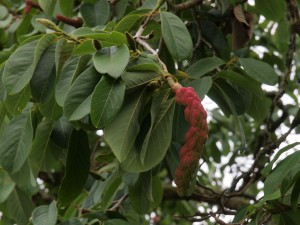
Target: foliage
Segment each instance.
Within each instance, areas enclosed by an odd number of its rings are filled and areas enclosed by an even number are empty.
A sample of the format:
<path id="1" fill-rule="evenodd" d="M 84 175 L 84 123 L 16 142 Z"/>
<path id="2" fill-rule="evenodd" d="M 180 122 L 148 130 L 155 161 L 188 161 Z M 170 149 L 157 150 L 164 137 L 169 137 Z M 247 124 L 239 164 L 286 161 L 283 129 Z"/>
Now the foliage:
<path id="1" fill-rule="evenodd" d="M 299 224 L 300 165 L 299 142 L 286 142 L 292 135 L 300 133 L 299 86 L 299 56 L 297 34 L 300 34 L 299 3 L 295 0 L 250 1 L 244 0 L 193 0 L 183 1 L 145 0 L 141 1 L 129 0 L 2 0 L 0 6 L 0 209 L 2 213 L 0 224 L 66 225 L 99 224 L 109 225 L 174 224 L 189 224 L 202 221 L 206 224 L 233 224 Z M 173 85 L 193 87 L 208 112 L 208 127 L 209 133 L 192 186 L 187 195 L 179 196 L 173 183 L 179 163 L 179 152 L 185 141 L 185 134 L 189 128 L 184 116 L 184 107 L 175 103 Z M 208 98 L 219 107 L 213 108 L 206 104 Z"/>

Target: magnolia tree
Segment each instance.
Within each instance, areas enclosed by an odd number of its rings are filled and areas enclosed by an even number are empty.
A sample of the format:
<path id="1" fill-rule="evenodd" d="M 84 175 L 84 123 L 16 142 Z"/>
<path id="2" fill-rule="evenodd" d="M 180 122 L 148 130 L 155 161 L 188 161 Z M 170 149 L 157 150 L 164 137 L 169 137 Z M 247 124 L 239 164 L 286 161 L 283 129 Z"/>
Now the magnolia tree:
<path id="1" fill-rule="evenodd" d="M 0 197 L 1 225 L 19 224 L 50 225 L 87 225 L 196 224 L 280 224 L 298 225 L 300 220 L 300 163 L 299 143 L 291 137 L 300 132 L 299 91 L 300 70 L 297 36 L 300 32 L 299 3 L 295 0 L 209 0 L 174 1 L 170 0 L 68 0 L 2 0 L 0 5 Z M 214 102 L 217 107 L 208 106 L 208 102 Z"/>

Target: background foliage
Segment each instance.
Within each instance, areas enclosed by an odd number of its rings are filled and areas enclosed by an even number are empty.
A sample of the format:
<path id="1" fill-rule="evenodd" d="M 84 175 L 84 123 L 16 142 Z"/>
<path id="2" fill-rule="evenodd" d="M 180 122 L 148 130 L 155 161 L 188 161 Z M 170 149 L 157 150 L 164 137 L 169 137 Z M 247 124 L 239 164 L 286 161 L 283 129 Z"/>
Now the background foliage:
<path id="1" fill-rule="evenodd" d="M 201 221 L 205 224 L 299 224 L 300 165 L 299 142 L 285 141 L 299 132 L 299 56 L 297 36 L 300 32 L 299 3 L 295 0 L 250 1 L 244 0 L 190 0 L 186 1 L 126 0 L 25 0 L 1 0 L 0 7 L 0 196 L 1 225 L 18 224 L 49 225 L 60 224 L 65 225 L 96 224 L 115 225 L 138 224 L 190 224 Z M 209 136 L 201 159 L 193 193 L 189 196 L 178 196 L 172 183 L 175 170 L 178 164 L 178 152 L 184 141 L 184 135 L 188 128 L 183 115 L 183 108 L 175 104 L 174 97 L 168 82 L 169 73 L 184 86 L 193 86 L 201 98 L 209 98 L 219 107 L 212 109 L 207 105 L 209 117 Z"/>

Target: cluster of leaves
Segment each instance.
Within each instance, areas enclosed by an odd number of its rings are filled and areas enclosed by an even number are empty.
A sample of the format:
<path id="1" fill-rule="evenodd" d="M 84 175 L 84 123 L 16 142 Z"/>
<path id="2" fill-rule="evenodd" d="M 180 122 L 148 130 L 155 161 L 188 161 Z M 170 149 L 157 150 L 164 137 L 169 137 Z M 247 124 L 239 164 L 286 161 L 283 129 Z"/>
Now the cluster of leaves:
<path id="1" fill-rule="evenodd" d="M 298 125 L 287 117 L 296 115 L 297 107 L 279 102 L 277 94 L 264 91 L 261 85 L 277 85 L 279 79 L 288 74 L 289 63 L 285 63 L 284 53 L 291 51 L 288 34 L 290 21 L 284 16 L 290 7 L 284 0 L 256 1 L 253 7 L 245 1 L 233 0 L 204 1 L 198 0 L 184 1 L 84 0 L 79 1 L 47 0 L 28 1 L 14 0 L 3 0 L 0 5 L 0 208 L 2 215 L 0 224 L 61 224 L 65 225 L 96 224 L 147 224 L 151 223 L 168 224 L 190 224 L 190 221 L 214 219 L 219 221 L 211 211 L 214 204 L 219 207 L 215 214 L 227 214 L 225 208 L 238 211 L 233 222 L 259 224 L 270 219 L 280 224 L 296 224 L 299 220 L 298 205 L 299 189 L 299 153 L 295 153 L 284 160 L 272 171 L 272 167 L 281 154 L 299 144 L 295 143 L 280 150 L 272 161 L 261 171 L 276 147 L 269 147 L 270 142 L 285 141 L 274 133 L 284 124 L 293 129 Z M 179 159 L 178 154 L 189 126 L 184 119 L 183 107 L 175 104 L 174 95 L 168 82 L 170 76 L 184 86 L 192 86 L 202 100 L 206 95 L 220 107 L 210 113 L 210 132 L 202 160 L 209 169 L 209 173 L 199 170 L 195 192 L 190 196 L 179 197 L 171 186 Z M 243 173 L 244 188 L 239 191 L 233 181 L 230 190 L 224 192 L 220 183 L 223 179 L 214 173 L 230 168 L 239 168 L 237 156 L 246 158 L 254 156 L 255 160 L 249 173 Z M 293 91 L 298 87 L 296 76 L 282 89 L 297 102 L 297 97 Z M 260 190 L 256 183 L 265 178 L 264 197 L 258 201 L 256 197 Z M 253 49 L 262 46 L 267 49 L 260 57 Z M 225 166 L 220 163 L 222 155 L 231 159 Z M 201 219 L 197 217 L 200 204 L 205 210 Z M 259 18 L 255 14 L 265 16 L 265 22 L 256 23 Z M 198 203 L 200 193 L 203 198 L 208 204 Z M 235 205 L 230 203 L 236 196 L 240 202 Z M 255 204 L 250 204 L 246 197 L 256 200 Z M 278 107 L 282 112 L 282 116 L 277 114 Z M 240 175 L 240 171 L 236 170 L 234 175 Z"/>

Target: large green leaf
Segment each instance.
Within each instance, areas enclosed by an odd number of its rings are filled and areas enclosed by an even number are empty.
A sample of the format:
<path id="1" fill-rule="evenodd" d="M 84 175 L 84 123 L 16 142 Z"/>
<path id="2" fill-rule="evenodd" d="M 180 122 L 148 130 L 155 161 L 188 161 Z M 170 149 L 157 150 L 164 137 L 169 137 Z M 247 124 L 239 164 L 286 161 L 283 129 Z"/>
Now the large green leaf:
<path id="1" fill-rule="evenodd" d="M 127 32 L 131 32 L 133 28 L 135 28 L 138 23 L 142 21 L 143 16 L 139 14 L 130 14 L 121 19 L 118 23 L 114 29 L 114 31 L 123 32 L 123 33 Z"/>
<path id="2" fill-rule="evenodd" d="M 45 120 L 45 121 L 41 122 L 37 127 L 35 136 L 32 145 L 29 157 L 30 164 L 33 171 L 35 177 L 37 177 L 39 171 L 41 167 L 42 162 L 43 162 L 46 155 L 46 151 L 49 145 L 51 133 L 54 125 L 53 121 L 49 121 Z"/>
<path id="3" fill-rule="evenodd" d="M 95 127 L 103 127 L 107 125 L 116 115 L 119 111 L 122 105 L 124 99 L 125 91 L 125 83 L 120 79 L 116 80 L 108 76 L 104 75 L 96 87 L 92 95 L 91 102 L 91 111 L 90 113 L 91 119 Z"/>
<path id="4" fill-rule="evenodd" d="M 34 68 L 33 64 L 34 58 L 33 53 L 38 42 L 38 40 L 31 42 L 20 47 L 14 52 L 6 62 L 3 74 L 2 81 L 3 79 L 3 84 L 9 94 L 15 94 L 21 91 L 29 82 L 33 74 Z"/>
<path id="5" fill-rule="evenodd" d="M 6 109 L 7 109 L 9 113 L 15 116 L 21 113 L 27 105 L 29 100 L 31 97 L 31 92 L 29 84 L 27 87 L 26 87 L 20 92 L 16 94 L 12 95 L 7 95 L 5 102 Z"/>
<path id="6" fill-rule="evenodd" d="M 278 77 L 276 73 L 275 72 L 274 68 L 273 68 L 268 64 L 264 62 L 250 58 L 239 58 L 239 62 L 248 75 L 251 77 L 255 80 L 259 82 L 271 85 L 273 85 L 277 84 L 278 80 Z"/>
<path id="7" fill-rule="evenodd" d="M 57 1 L 58 0 L 38 0 L 39 5 L 40 5 L 44 12 L 48 14 L 50 16 L 52 16 L 54 13 L 56 7 Z"/>
<path id="8" fill-rule="evenodd" d="M 68 147 L 68 151 L 66 164 L 65 175 L 63 179 L 59 190 L 58 199 L 58 205 L 63 208 L 69 205 L 82 191 L 88 176 L 90 167 L 90 155 L 89 142 L 88 138 L 87 133 L 81 130 L 77 131 L 73 130 Z"/>
<path id="9" fill-rule="evenodd" d="M 165 102 L 164 95 L 160 95 L 153 99 L 153 101 L 150 112 L 151 116 L 151 125 L 149 131 L 145 131 L 147 128 L 147 123 L 140 129 L 140 133 L 135 143 L 131 148 L 125 160 L 121 162 L 121 167 L 127 171 L 132 172 L 139 172 L 146 171 L 152 168 L 160 162 L 164 157 L 168 149 L 171 142 L 172 132 L 172 123 L 174 111 L 174 101 L 175 100 L 171 99 Z M 143 136 L 143 132 L 147 132 L 144 140 L 140 140 Z"/>
<path id="10" fill-rule="evenodd" d="M 214 22 L 210 20 L 206 20 L 204 19 L 199 21 L 202 34 L 206 41 L 212 45 L 213 49 L 217 54 L 218 57 L 219 55 L 222 59 L 226 60 L 229 60 L 230 54 L 230 50 L 227 41 L 223 32 L 218 25 Z"/>
<path id="11" fill-rule="evenodd" d="M 74 0 L 64 1 L 66 0 L 59 0 L 59 5 L 61 10 L 64 15 L 68 17 L 72 17 L 73 16 L 74 4 Z"/>
<path id="12" fill-rule="evenodd" d="M 265 181 L 264 190 L 265 195 L 268 195 L 272 193 L 281 188 L 282 185 L 284 185 L 283 180 L 286 179 L 293 174 L 295 174 L 300 171 L 299 165 L 300 159 L 300 153 L 299 151 L 290 155 L 283 160 L 278 165 L 266 179 Z"/>
<path id="13" fill-rule="evenodd" d="M 146 171 L 148 172 L 141 173 L 138 180 L 137 181 L 134 186 L 130 187 L 129 188 L 129 197 L 131 204 L 135 211 L 139 213 L 140 214 L 144 214 L 148 212 L 153 201 L 152 188 L 152 172 L 150 171 Z"/>
<path id="14" fill-rule="evenodd" d="M 88 55 L 84 55 L 86 56 L 78 57 L 73 59 L 73 58 L 68 59 L 67 61 L 62 68 L 61 72 L 59 74 L 57 83 L 55 89 L 55 98 L 58 104 L 58 105 L 63 106 L 66 94 L 72 83 L 77 77 L 80 74 L 86 69 L 88 61 L 90 60 L 90 56 Z"/>
<path id="15" fill-rule="evenodd" d="M 260 0 L 255 0 L 255 7 L 259 13 L 260 14 L 264 16 L 268 19 L 276 21 L 280 21 L 283 16 L 285 15 L 286 11 L 286 6 L 285 1 L 281 0 L 274 0 L 270 1 Z"/>
<path id="16" fill-rule="evenodd" d="M 42 115 L 49 120 L 56 120 L 61 117 L 61 116 L 63 113 L 63 109 L 57 103 L 55 99 L 55 94 L 53 91 L 52 94 L 47 102 L 43 103 L 39 103 L 38 106 L 39 109 Z"/>
<path id="17" fill-rule="evenodd" d="M 188 87 L 189 86 L 193 87 L 200 98 L 203 99 L 210 89 L 212 85 L 212 78 L 210 77 L 204 77 L 200 79 L 198 79 L 188 83 Z"/>
<path id="18" fill-rule="evenodd" d="M 9 196 L 14 189 L 15 185 L 15 183 L 13 181 L 4 169 L 0 169 L 0 203 L 3 203 Z"/>
<path id="19" fill-rule="evenodd" d="M 68 59 L 72 54 L 75 44 L 64 39 L 60 39 L 57 43 L 56 45 L 55 58 L 56 70 L 57 74 L 60 74 L 60 72 L 63 66 Z"/>
<path id="20" fill-rule="evenodd" d="M 52 44 L 46 49 L 40 58 L 39 62 L 38 62 L 31 80 L 30 83 L 31 91 L 32 95 L 37 102 L 45 103 L 51 96 L 54 90 L 56 78 L 55 63 L 55 44 Z"/>
<path id="21" fill-rule="evenodd" d="M 125 69 L 129 61 L 130 56 L 129 51 L 129 50 L 125 44 L 120 45 L 122 46 L 115 46 L 103 48 L 99 50 L 94 54 L 93 59 L 94 65 L 96 69 L 99 73 L 106 73 L 108 74 L 112 77 L 116 79 L 120 77 Z"/>
<path id="22" fill-rule="evenodd" d="M 147 84 L 153 80 L 161 76 L 160 75 L 160 74 L 154 71 L 126 71 L 122 76 L 122 78 L 124 81 L 126 85 L 126 89 L 129 90 L 134 90 L 134 89 L 142 86 Z"/>
<path id="23" fill-rule="evenodd" d="M 128 96 L 127 97 L 120 111 L 113 121 L 104 129 L 105 139 L 115 155 L 116 155 L 117 159 L 121 162 L 126 159 L 130 150 L 134 144 L 135 139 L 139 132 L 140 128 L 139 120 L 139 116 L 145 104 L 146 91 L 144 90 L 142 93 L 138 92 Z"/>
<path id="24" fill-rule="evenodd" d="M 187 74 L 194 78 L 198 78 L 215 69 L 224 64 L 226 63 L 221 59 L 216 57 L 210 57 L 208 58 L 204 58 L 199 60 L 188 68 L 186 71 Z"/>
<path id="25" fill-rule="evenodd" d="M 39 40 L 35 40 L 20 46 L 10 57 L 7 61 L 4 70 L 3 79 L 3 83 L 5 87 L 9 94 L 15 94 L 21 91 L 29 82 L 33 75 L 34 70 L 40 58 L 44 52 L 48 47 L 55 39 L 57 35 L 51 34 L 46 34 Z"/>
<path id="26" fill-rule="evenodd" d="M 193 43 L 190 35 L 185 25 L 181 19 L 174 14 L 169 12 L 162 11 L 160 12 L 161 18 L 161 25 L 162 35 L 166 45 L 170 53 L 176 61 L 177 60 L 181 60 L 188 59 L 191 55 L 193 47 Z"/>
<path id="27" fill-rule="evenodd" d="M 11 218 L 19 225 L 27 225 L 33 209 L 33 204 L 30 198 L 23 192 L 17 189 L 15 189 L 11 194 L 8 199 L 7 202 L 7 208 Z"/>
<path id="28" fill-rule="evenodd" d="M 17 172 L 22 166 L 25 162 L 29 153 L 32 141 L 33 135 L 33 129 L 31 123 L 31 116 L 30 112 L 26 111 L 15 118 L 13 118 L 2 134 L 0 138 L 0 160 L 1 164 L 8 172 L 13 173 Z"/>
<path id="29" fill-rule="evenodd" d="M 62 117 L 57 121 L 55 121 L 53 129 L 51 136 L 51 140 L 58 146 L 62 148 L 67 148 L 68 146 L 69 141 L 73 128 L 72 124 L 64 117 Z"/>
<path id="30" fill-rule="evenodd" d="M 33 225 L 55 225 L 57 220 L 58 215 L 58 211 L 56 206 L 56 202 L 54 201 L 49 205 L 43 205 L 39 206 L 33 210 L 32 215 L 32 221 Z"/>
<path id="31" fill-rule="evenodd" d="M 90 113 L 91 95 L 93 92 L 95 87 L 100 80 L 101 76 L 93 67 L 90 67 L 84 71 L 74 82 L 68 91 L 65 98 L 64 105 L 64 115 L 70 120 L 78 120 Z"/>
<path id="32" fill-rule="evenodd" d="M 89 3 L 85 3 L 80 7 L 80 11 L 86 24 L 90 27 L 94 27 L 98 25 L 104 25 L 107 21 L 109 17 L 110 13 L 110 6 L 107 0 L 98 0 L 97 2 L 93 4 Z"/>

